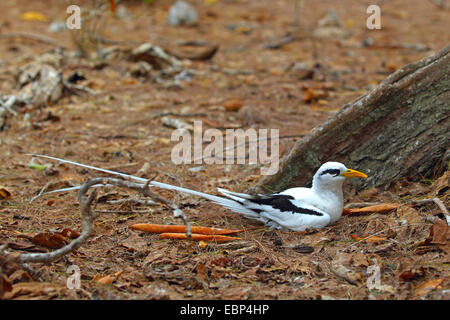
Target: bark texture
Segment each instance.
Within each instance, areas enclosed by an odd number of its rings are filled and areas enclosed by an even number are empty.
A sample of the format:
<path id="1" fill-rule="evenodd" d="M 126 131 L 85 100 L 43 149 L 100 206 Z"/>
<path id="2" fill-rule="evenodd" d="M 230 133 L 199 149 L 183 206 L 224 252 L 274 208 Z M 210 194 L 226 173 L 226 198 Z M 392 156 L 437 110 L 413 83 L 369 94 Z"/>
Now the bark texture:
<path id="1" fill-rule="evenodd" d="M 450 155 L 449 149 L 450 141 L 450 45 L 438 53 L 406 66 L 387 77 L 378 87 L 371 92 L 344 106 L 338 113 L 295 143 L 294 147 L 281 159 L 279 172 L 272 176 L 265 176 L 250 192 L 272 192 L 295 186 L 307 186 L 311 184 L 311 178 L 320 165 L 327 161 L 340 161 L 350 168 L 365 172 L 370 176 L 366 179 L 351 179 L 355 189 L 360 190 L 373 186 L 388 185 L 397 179 L 405 177 L 416 180 L 438 174 L 447 168 Z"/>

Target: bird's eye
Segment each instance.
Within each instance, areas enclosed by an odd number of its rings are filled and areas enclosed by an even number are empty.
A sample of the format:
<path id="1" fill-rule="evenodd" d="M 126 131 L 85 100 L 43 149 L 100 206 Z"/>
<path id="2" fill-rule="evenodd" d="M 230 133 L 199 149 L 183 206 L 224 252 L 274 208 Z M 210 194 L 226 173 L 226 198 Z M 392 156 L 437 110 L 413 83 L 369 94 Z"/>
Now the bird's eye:
<path id="1" fill-rule="evenodd" d="M 341 173 L 339 169 L 328 169 L 324 171 L 321 173 L 321 177 L 322 175 L 329 174 L 335 176 L 339 176 Z"/>

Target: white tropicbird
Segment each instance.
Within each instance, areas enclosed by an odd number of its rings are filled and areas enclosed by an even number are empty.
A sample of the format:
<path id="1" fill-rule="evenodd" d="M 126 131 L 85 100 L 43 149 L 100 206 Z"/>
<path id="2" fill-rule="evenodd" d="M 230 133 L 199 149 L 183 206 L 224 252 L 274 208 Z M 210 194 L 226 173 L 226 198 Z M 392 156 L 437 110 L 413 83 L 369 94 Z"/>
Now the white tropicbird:
<path id="1" fill-rule="evenodd" d="M 342 186 L 346 178 L 357 177 L 367 178 L 366 174 L 355 170 L 346 168 L 344 164 L 337 162 L 325 162 L 314 175 L 311 188 L 299 187 L 288 189 L 278 193 L 252 195 L 233 192 L 218 187 L 219 192 L 228 198 L 225 198 L 193 190 L 154 181 L 149 182 L 149 186 L 178 191 L 205 198 L 213 202 L 251 219 L 261 221 L 271 228 L 284 229 L 295 231 L 303 231 L 308 228 L 320 229 L 339 220 L 342 214 L 344 200 L 343 197 Z M 82 164 L 62 159 L 40 155 L 32 155 L 51 159 L 133 179 L 142 183 L 147 183 L 146 179 Z M 51 192 L 65 191 L 79 189 L 79 187 L 72 187 Z"/>

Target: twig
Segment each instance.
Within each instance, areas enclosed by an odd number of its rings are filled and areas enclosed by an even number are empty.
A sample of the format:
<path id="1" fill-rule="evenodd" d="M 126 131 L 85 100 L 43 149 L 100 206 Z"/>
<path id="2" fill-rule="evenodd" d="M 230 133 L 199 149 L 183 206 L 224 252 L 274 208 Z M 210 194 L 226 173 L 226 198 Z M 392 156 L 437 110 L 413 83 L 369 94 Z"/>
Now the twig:
<path id="1" fill-rule="evenodd" d="M 106 203 L 111 204 L 117 204 L 128 203 L 146 206 L 153 206 L 157 204 L 153 200 L 145 199 L 128 199 L 130 198 L 126 199 L 110 200 L 106 201 Z"/>
<path id="2" fill-rule="evenodd" d="M 263 47 L 264 49 L 268 49 L 272 50 L 279 49 L 283 46 L 290 43 L 301 39 L 297 36 L 293 35 L 287 35 L 281 39 L 265 45 Z"/>
<path id="3" fill-rule="evenodd" d="M 448 225 L 450 225 L 450 215 L 448 211 L 448 210 L 444 204 L 440 199 L 436 197 L 437 198 L 426 199 L 414 200 L 410 201 L 411 204 L 416 205 L 420 205 L 427 204 L 431 202 L 435 203 L 437 205 L 444 215 L 446 219 Z"/>
<path id="4" fill-rule="evenodd" d="M 0 38 L 4 38 L 8 39 L 15 38 L 24 38 L 33 40 L 37 41 L 51 45 L 62 47 L 65 47 L 54 40 L 50 38 L 35 34 L 22 32 L 15 32 L 13 33 L 2 33 L 0 34 Z"/>
<path id="5" fill-rule="evenodd" d="M 391 230 L 401 229 L 402 228 L 407 226 L 424 225 L 424 223 L 407 223 L 399 226 L 391 227 L 386 228 L 380 231 L 368 236 L 363 238 L 363 239 L 351 244 L 343 249 L 342 251 L 344 251 L 358 244 L 363 243 L 367 240 L 373 237 L 388 231 Z"/>
<path id="6" fill-rule="evenodd" d="M 89 188 L 98 185 L 113 185 L 119 187 L 123 187 L 135 190 L 155 200 L 164 204 L 172 209 L 175 217 L 179 217 L 183 219 L 186 226 L 186 236 L 192 240 L 192 233 L 190 224 L 186 215 L 173 203 L 165 199 L 160 197 L 152 192 L 149 187 L 150 179 L 145 184 L 133 182 L 115 178 L 94 178 L 84 183 L 81 187 L 78 194 L 80 205 L 82 231 L 79 237 L 73 240 L 65 246 L 52 252 L 44 253 L 33 253 L 11 254 L 4 249 L 0 250 L 0 254 L 4 254 L 8 256 L 14 261 L 21 263 L 35 262 L 48 263 L 53 261 L 78 248 L 85 243 L 92 233 L 93 222 L 99 213 L 92 212 L 91 206 L 97 194 L 96 189 L 88 196 L 85 195 Z"/>
<path id="7" fill-rule="evenodd" d="M 62 181 L 64 180 L 62 180 L 60 181 L 55 181 L 57 182 L 52 181 L 48 182 L 39 192 L 37 195 L 30 199 L 29 203 L 31 204 L 33 201 L 40 197 L 45 193 L 46 193 L 49 187 L 58 183 Z M 73 187 L 74 185 L 69 182 Z"/>
<path id="8" fill-rule="evenodd" d="M 75 84 L 70 83 L 67 81 L 63 81 L 63 84 L 68 90 L 73 92 L 78 91 L 85 92 L 89 94 L 89 95 L 96 96 L 97 94 L 97 92 L 87 87 Z"/>
<path id="9" fill-rule="evenodd" d="M 364 203 L 351 203 L 345 206 L 346 209 L 361 208 L 367 207 L 370 206 L 383 204 L 380 202 L 366 202 Z"/>
<path id="10" fill-rule="evenodd" d="M 152 118 L 155 119 L 161 118 L 167 116 L 186 117 L 202 117 L 206 116 L 206 113 L 189 113 L 183 114 L 172 112 L 162 112 Z"/>
<path id="11" fill-rule="evenodd" d="M 29 253 L 17 255 L 17 262 L 22 263 L 34 262 L 47 263 L 51 262 L 80 247 L 90 236 L 92 231 L 93 222 L 97 216 L 91 212 L 91 205 L 96 196 L 96 191 L 94 190 L 87 198 L 85 193 L 91 185 L 89 181 L 80 188 L 79 195 L 80 209 L 82 221 L 82 231 L 79 237 L 73 240 L 65 246 L 57 250 L 47 253 Z"/>
<path id="12" fill-rule="evenodd" d="M 17 97 L 13 95 L 12 95 L 4 102 L 2 102 L 0 98 L 0 107 L 1 107 L 10 112 L 12 115 L 16 116 L 19 114 L 13 109 L 12 108 L 15 103 L 16 103 L 17 99 Z"/>
<path id="13" fill-rule="evenodd" d="M 420 205 L 427 204 L 431 202 L 435 203 L 439 208 L 442 212 L 444 214 L 448 217 L 449 213 L 443 202 L 438 198 L 431 198 L 429 199 L 411 200 L 410 203 L 414 205 Z"/>

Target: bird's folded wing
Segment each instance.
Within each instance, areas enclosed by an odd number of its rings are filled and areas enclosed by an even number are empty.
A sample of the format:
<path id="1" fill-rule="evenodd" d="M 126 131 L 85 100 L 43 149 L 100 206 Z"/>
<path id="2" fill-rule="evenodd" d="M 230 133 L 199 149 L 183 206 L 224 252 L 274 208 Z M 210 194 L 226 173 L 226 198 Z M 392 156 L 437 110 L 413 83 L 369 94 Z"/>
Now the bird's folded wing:
<path id="1" fill-rule="evenodd" d="M 330 216 L 323 211 L 301 200 L 290 199 L 291 196 L 282 195 L 283 197 L 278 196 L 267 199 L 251 200 L 246 203 L 246 206 L 250 209 L 258 213 L 262 217 L 275 222 L 281 226 L 296 231 L 302 231 L 308 228 L 321 228 L 327 225 L 330 221 Z"/>

